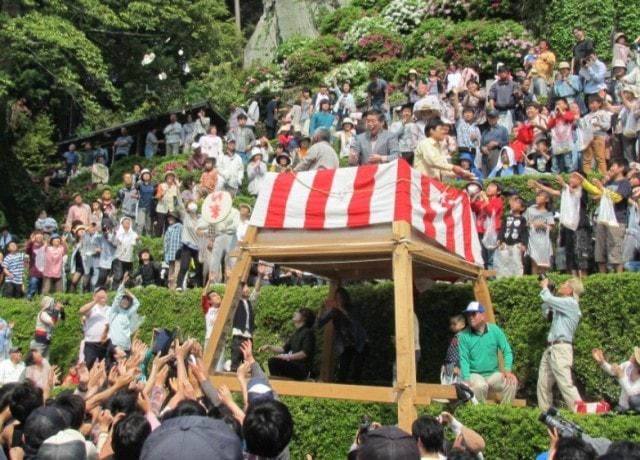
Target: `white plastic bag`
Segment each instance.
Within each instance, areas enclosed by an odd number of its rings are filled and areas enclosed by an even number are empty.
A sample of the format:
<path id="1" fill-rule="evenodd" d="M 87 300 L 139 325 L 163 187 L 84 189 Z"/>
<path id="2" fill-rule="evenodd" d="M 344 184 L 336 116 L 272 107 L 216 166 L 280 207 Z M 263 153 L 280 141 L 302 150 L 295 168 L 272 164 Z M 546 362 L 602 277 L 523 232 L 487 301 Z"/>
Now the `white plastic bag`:
<path id="1" fill-rule="evenodd" d="M 498 248 L 494 254 L 493 264 L 496 271 L 496 278 L 510 277 L 517 276 L 522 276 L 523 274 L 522 254 L 519 245 L 509 246 L 505 245 L 502 247 Z"/>
<path id="2" fill-rule="evenodd" d="M 491 217 L 487 218 L 485 226 L 485 232 L 482 239 L 482 243 L 485 248 L 489 250 L 494 249 L 498 246 L 498 236 L 496 228 L 496 218 L 495 213 L 492 213 Z"/>
<path id="3" fill-rule="evenodd" d="M 593 139 L 593 132 L 590 125 L 581 120 L 578 124 L 576 131 L 576 146 L 577 150 L 582 151 L 586 150 L 589 145 Z"/>
<path id="4" fill-rule="evenodd" d="M 578 228 L 580 216 L 580 203 L 581 195 L 572 193 L 569 187 L 565 185 L 562 190 L 561 194 L 560 211 L 560 223 L 565 227 L 573 231 L 574 231 Z"/>
<path id="5" fill-rule="evenodd" d="M 597 222 L 611 227 L 618 227 L 619 225 L 615 214 L 614 205 L 610 197 L 603 192 L 598 209 Z"/>

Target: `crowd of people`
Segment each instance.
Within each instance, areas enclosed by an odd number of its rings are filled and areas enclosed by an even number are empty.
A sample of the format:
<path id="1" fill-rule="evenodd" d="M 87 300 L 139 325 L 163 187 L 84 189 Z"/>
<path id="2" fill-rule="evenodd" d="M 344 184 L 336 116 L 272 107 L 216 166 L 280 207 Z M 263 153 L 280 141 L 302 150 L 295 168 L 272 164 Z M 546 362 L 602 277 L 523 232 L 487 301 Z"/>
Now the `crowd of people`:
<path id="1" fill-rule="evenodd" d="M 225 282 L 234 263 L 234 249 L 245 237 L 251 213 L 250 205 L 233 206 L 226 217 L 212 224 L 202 213 L 202 201 L 214 193 L 259 195 L 266 172 L 286 173 L 383 163 L 403 159 L 421 173 L 440 181 L 463 180 L 469 196 L 486 267 L 495 269 L 497 277 L 540 273 L 542 315 L 551 322 L 547 343 L 540 365 L 537 391 L 538 405 L 544 412 L 553 405 L 553 386 L 557 386 L 567 408 L 580 413 L 592 410 L 572 382 L 573 343 L 580 317 L 581 278 L 594 271 L 640 271 L 640 171 L 638 137 L 640 130 L 640 56 L 620 32 L 614 38 L 611 72 L 595 53 L 593 43 L 578 26 L 572 58 L 560 62 L 546 40 L 540 40 L 517 70 L 498 64 L 494 81 L 483 86 L 477 68 L 449 65 L 444 75 L 433 69 L 424 75 L 412 68 L 404 84 L 406 105 L 389 107 L 390 84 L 372 72 L 365 107 L 357 104 L 348 81 L 301 91 L 299 99 L 285 103 L 275 94 L 264 108 L 254 99 L 245 108 L 233 106 L 224 138 L 203 109 L 181 121 L 174 113 L 165 128 L 152 128 L 145 137 L 144 156 L 188 154 L 189 177 L 181 181 L 175 170 L 155 172 L 136 165 L 122 176 L 122 187 L 111 195 L 109 166 L 131 155 L 135 142 L 124 127 L 112 146 L 70 145 L 63 155 L 65 169 L 45 178 L 44 188 L 66 183 L 85 169 L 101 196 L 90 204 L 77 192 L 61 222 L 42 210 L 25 244 L 5 226 L 0 235 L 3 296 L 40 301 L 34 334 L 26 357 L 10 342 L 14 324 L 0 320 L 0 401 L 3 455 L 13 459 L 166 458 L 289 458 L 288 447 L 294 427 L 290 412 L 278 398 L 252 352 L 256 304 L 262 284 L 319 283 L 312 275 L 260 262 L 252 269 L 252 284 L 244 284 L 232 322 L 230 360 L 223 350 L 214 368 L 237 373 L 244 403 L 237 405 L 227 387 L 214 388 L 208 380 L 200 341 L 180 338 L 160 328 L 149 347 L 135 337 L 144 318 L 138 315 L 140 304 L 131 286 L 164 286 L 177 291 L 202 286 L 205 344 L 211 335 L 222 300 L 212 285 Z M 475 301 L 451 321 L 452 339 L 442 366 L 442 383 L 462 384 L 479 404 L 499 394 L 502 403 L 511 403 L 518 387 L 509 340 L 500 327 L 487 321 L 484 306 Z M 340 289 L 319 314 L 303 307 L 293 314 L 294 334 L 283 344 L 265 345 L 260 351 L 273 353 L 267 364 L 270 376 L 304 380 L 313 376 L 316 329 L 332 322 L 338 366 L 336 380 L 360 382 L 369 340 L 347 290 Z M 370 423 L 361 425 L 348 457 L 361 459 L 480 458 L 485 443 L 481 436 L 446 412 L 437 417 L 422 416 L 414 422 L 412 433 Z M 77 389 L 52 396 L 61 371 L 47 360 L 55 329 L 65 318 L 63 304 L 54 297 L 61 292 L 92 292 L 92 300 L 80 308 L 84 333 L 77 360 L 63 380 Z M 636 347 L 626 363 L 608 364 L 601 349 L 593 349 L 594 362 L 621 384 L 617 412 L 640 411 L 640 348 Z M 616 458 L 623 447 L 613 442 L 606 454 L 577 439 L 554 437 L 549 459 L 575 458 L 563 452 L 580 451 L 585 459 Z M 531 174 L 527 184 L 536 194 L 532 203 L 492 179 Z M 155 260 L 150 248 L 140 248 L 142 236 L 163 239 L 161 260 Z M 555 268 L 575 276 L 555 289 L 543 274 Z M 445 442 L 445 426 L 456 436 L 452 447 Z M 625 448 L 636 455 L 640 447 L 628 443 Z M 421 352 L 416 328 L 416 357 Z"/>

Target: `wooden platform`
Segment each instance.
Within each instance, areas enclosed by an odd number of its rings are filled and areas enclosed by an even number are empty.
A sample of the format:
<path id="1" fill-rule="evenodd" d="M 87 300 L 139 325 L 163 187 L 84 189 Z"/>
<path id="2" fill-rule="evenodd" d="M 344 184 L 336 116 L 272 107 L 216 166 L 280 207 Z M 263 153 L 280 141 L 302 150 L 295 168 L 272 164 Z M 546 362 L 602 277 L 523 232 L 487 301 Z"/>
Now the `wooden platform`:
<path id="1" fill-rule="evenodd" d="M 396 403 L 400 389 L 391 387 L 312 382 L 306 381 L 298 381 L 274 377 L 269 379 L 273 388 L 279 395 L 309 397 L 387 403 Z M 430 405 L 433 399 L 444 399 L 453 400 L 457 399 L 454 385 L 446 385 L 423 383 L 417 383 L 415 405 Z M 240 387 L 235 374 L 231 373 L 215 373 L 209 377 L 214 386 L 226 385 L 233 391 L 240 391 Z M 496 403 L 501 401 L 502 394 L 491 392 L 486 403 Z M 526 401 L 521 399 L 512 400 L 512 406 L 519 407 L 526 407 Z"/>
<path id="2" fill-rule="evenodd" d="M 433 399 L 456 399 L 454 386 L 417 383 L 414 344 L 413 280 L 418 279 L 451 280 L 473 280 L 475 298 L 484 305 L 488 322 L 495 322 L 491 299 L 486 281 L 487 271 L 450 252 L 411 227 L 408 222 L 397 221 L 390 224 L 382 224 L 359 228 L 347 228 L 331 230 L 267 230 L 250 226 L 240 247 L 237 262 L 228 280 L 221 307 L 205 352 L 205 360 L 212 382 L 217 385 L 225 383 L 236 392 L 239 388 L 235 376 L 215 373 L 214 366 L 223 344 L 236 308 L 241 284 L 247 278 L 252 261 L 261 260 L 312 273 L 330 280 L 329 298 L 332 299 L 342 280 L 394 279 L 394 333 L 396 340 L 397 383 L 395 387 L 331 384 L 334 372 L 333 328 L 330 322 L 324 327 L 320 375 L 321 382 L 273 381 L 274 388 L 279 394 L 286 395 L 390 403 L 396 403 L 398 407 L 398 425 L 408 432 L 417 415 L 415 405 L 429 404 Z M 523 405 L 523 401 L 516 401 L 514 405 Z M 493 395 L 498 401 L 500 395 Z"/>

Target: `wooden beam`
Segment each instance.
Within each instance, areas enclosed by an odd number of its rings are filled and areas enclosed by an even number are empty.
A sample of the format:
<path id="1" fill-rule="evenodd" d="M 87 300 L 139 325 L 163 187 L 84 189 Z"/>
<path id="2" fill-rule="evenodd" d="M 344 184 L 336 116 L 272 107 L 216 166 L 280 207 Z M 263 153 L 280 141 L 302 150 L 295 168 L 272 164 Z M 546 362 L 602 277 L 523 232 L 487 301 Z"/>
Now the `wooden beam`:
<path id="1" fill-rule="evenodd" d="M 393 232 L 398 242 L 393 253 L 393 272 L 395 307 L 395 333 L 398 400 L 398 426 L 408 432 L 411 432 L 411 426 L 417 415 L 415 406 L 416 388 L 416 370 L 414 336 L 414 328 L 412 258 L 405 240 L 411 236 L 411 226 L 405 222 L 393 222 Z"/>
<path id="2" fill-rule="evenodd" d="M 376 241 L 372 242 L 348 243 L 334 243 L 301 245 L 293 243 L 286 245 L 267 245 L 255 244 L 247 245 L 246 248 L 254 257 L 263 259 L 274 258 L 281 260 L 292 258 L 297 259 L 308 259 L 309 256 L 320 256 L 326 258 L 333 256 L 355 256 L 359 255 L 373 257 L 377 254 L 390 254 L 393 249 L 393 242 Z"/>
<path id="3" fill-rule="evenodd" d="M 394 403 L 396 400 L 396 390 L 391 387 L 354 385 L 342 384 L 309 382 L 305 381 L 283 380 L 272 378 L 270 382 L 274 390 L 280 395 L 320 398 L 387 403 Z M 214 386 L 227 385 L 232 391 L 239 392 L 240 388 L 239 384 L 235 375 L 231 373 L 215 373 L 210 376 L 210 380 Z"/>
<path id="4" fill-rule="evenodd" d="M 458 276 L 470 278 L 476 278 L 481 272 L 481 268 L 475 266 L 463 259 L 442 249 L 422 243 L 409 243 L 409 251 L 417 263 L 421 262 L 431 266 L 436 270 L 446 271 Z"/>
<path id="5" fill-rule="evenodd" d="M 219 312 L 204 354 L 204 359 L 205 365 L 211 374 L 215 366 L 219 355 L 225 347 L 222 346 L 225 341 L 225 333 L 228 324 L 234 313 L 237 306 L 241 282 L 247 278 L 251 264 L 251 256 L 248 251 L 243 250 L 228 279 Z M 245 240 L 251 242 L 255 240 L 257 228 L 250 225 L 245 235 Z"/>
<path id="6" fill-rule="evenodd" d="M 333 380 L 335 363 L 334 342 L 334 332 L 333 322 L 329 322 L 324 326 L 323 333 L 323 346 L 321 358 L 320 373 L 320 380 L 324 382 L 330 382 Z M 336 280 L 330 280 L 329 288 L 328 299 L 333 299 L 340 283 Z"/>
<path id="7" fill-rule="evenodd" d="M 485 307 L 485 311 L 487 320 L 492 323 L 495 323 L 495 315 L 489 290 L 488 285 L 486 278 L 487 274 L 483 271 L 476 279 L 474 283 L 474 295 L 476 300 Z"/>

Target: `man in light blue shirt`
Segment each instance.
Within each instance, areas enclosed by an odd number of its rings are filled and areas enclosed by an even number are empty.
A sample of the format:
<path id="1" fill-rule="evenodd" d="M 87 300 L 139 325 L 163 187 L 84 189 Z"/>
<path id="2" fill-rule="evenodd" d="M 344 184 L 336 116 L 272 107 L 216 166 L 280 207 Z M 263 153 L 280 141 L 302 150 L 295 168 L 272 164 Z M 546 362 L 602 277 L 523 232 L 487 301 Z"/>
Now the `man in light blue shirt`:
<path id="1" fill-rule="evenodd" d="M 581 104 L 581 110 L 584 105 L 580 100 L 579 97 L 582 90 L 582 84 L 579 76 L 571 74 L 569 62 L 560 62 L 559 67 L 558 65 L 559 72 L 553 86 L 553 94 L 555 98 L 565 98 L 569 104 L 570 103 L 576 101 Z"/>
<path id="2" fill-rule="evenodd" d="M 581 315 L 578 300 L 584 289 L 581 281 L 577 278 L 570 279 L 559 286 L 557 296 L 553 295 L 548 288 L 549 281 L 546 277 L 540 283 L 542 290 L 539 295 L 543 301 L 542 311 L 545 318 L 551 317 L 551 326 L 547 338 L 547 347 L 540 362 L 537 386 L 537 394 L 538 404 L 541 410 L 545 411 L 553 405 L 553 385 L 556 384 L 569 410 L 573 410 L 576 402 L 581 401 L 579 393 L 572 380 L 571 370 L 573 363 L 573 341 Z"/>
<path id="3" fill-rule="evenodd" d="M 605 78 L 607 70 L 606 65 L 598 59 L 595 53 L 592 53 L 583 60 L 581 70 L 580 68 L 579 75 L 583 81 L 583 90 L 586 97 L 592 94 L 597 94 L 601 89 L 606 88 L 605 83 Z"/>

